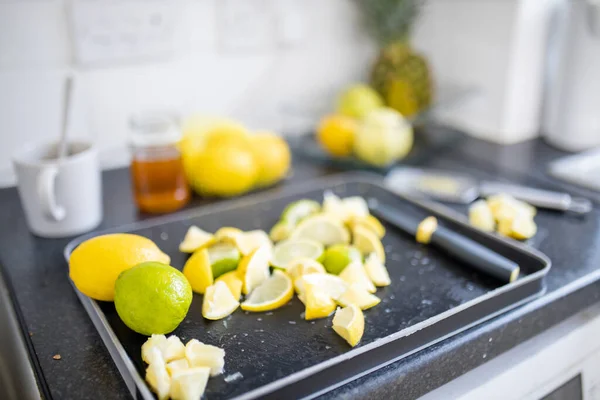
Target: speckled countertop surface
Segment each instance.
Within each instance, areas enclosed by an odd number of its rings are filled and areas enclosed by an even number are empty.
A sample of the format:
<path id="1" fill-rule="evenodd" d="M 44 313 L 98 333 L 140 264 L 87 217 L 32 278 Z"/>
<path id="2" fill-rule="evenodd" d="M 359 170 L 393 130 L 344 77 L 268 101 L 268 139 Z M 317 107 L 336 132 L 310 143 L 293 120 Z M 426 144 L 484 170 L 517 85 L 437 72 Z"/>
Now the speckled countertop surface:
<path id="1" fill-rule="evenodd" d="M 327 398 L 416 398 L 487 361 L 600 300 L 600 211 L 596 208 L 592 213 L 582 218 L 542 210 L 538 216 L 539 234 L 529 243 L 551 257 L 553 266 L 547 278 L 548 291 L 542 298 L 437 344 L 339 388 L 323 396 Z M 39 366 L 38 377 L 52 399 L 102 398 L 107 399 L 131 398 L 129 393 L 92 323 L 78 300 L 67 279 L 67 266 L 63 258 L 63 249 L 70 239 L 44 239 L 35 237 L 28 232 L 16 189 L 0 189 L 0 263 L 12 284 L 16 305 L 23 319 L 33 357 Z M 503 147 L 467 138 L 418 162 L 423 165 L 469 173 L 483 179 L 499 179 L 587 195 L 592 194 L 552 179 L 544 172 L 546 163 L 564 154 L 537 140 L 507 147 Z M 104 172 L 104 220 L 100 230 L 147 218 L 137 212 L 131 201 L 128 172 L 124 169 Z M 295 163 L 294 174 L 282 187 L 311 178 L 337 172 L 333 169 L 297 158 Z M 206 200 L 194 199 L 190 207 L 202 205 Z M 61 360 L 53 360 L 54 354 L 61 354 Z"/>

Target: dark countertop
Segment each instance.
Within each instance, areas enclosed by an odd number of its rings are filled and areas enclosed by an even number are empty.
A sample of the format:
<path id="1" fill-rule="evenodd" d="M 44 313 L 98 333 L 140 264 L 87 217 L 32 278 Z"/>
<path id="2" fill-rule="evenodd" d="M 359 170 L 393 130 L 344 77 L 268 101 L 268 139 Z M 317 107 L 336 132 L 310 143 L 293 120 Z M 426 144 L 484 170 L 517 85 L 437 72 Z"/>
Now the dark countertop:
<path id="1" fill-rule="evenodd" d="M 411 399 L 424 394 L 476 367 L 600 300 L 600 211 L 596 209 L 584 218 L 541 210 L 536 218 L 540 231 L 530 244 L 548 255 L 554 264 L 547 278 L 548 292 L 539 299 L 419 352 L 326 394 L 325 398 L 380 398 L 387 396 Z M 44 239 L 33 236 L 27 229 L 16 189 L 0 189 L 0 263 L 13 286 L 16 305 L 23 319 L 34 361 L 39 364 L 38 377 L 53 399 L 103 398 L 108 399 L 130 398 L 129 393 L 92 323 L 68 282 L 67 266 L 63 258 L 63 249 L 70 239 Z M 564 154 L 537 140 L 506 147 L 497 146 L 474 139 L 463 139 L 420 160 L 418 164 L 470 173 L 482 178 L 494 178 L 581 194 L 585 192 L 566 184 L 558 183 L 544 173 L 546 162 Z M 98 229 L 106 229 L 150 217 L 138 213 L 132 203 L 127 169 L 104 172 L 104 221 Z M 338 172 L 334 169 L 297 158 L 293 176 L 280 187 L 315 177 Z M 210 201 L 196 198 L 189 207 L 196 207 Z M 54 354 L 61 354 L 62 360 L 53 360 Z"/>

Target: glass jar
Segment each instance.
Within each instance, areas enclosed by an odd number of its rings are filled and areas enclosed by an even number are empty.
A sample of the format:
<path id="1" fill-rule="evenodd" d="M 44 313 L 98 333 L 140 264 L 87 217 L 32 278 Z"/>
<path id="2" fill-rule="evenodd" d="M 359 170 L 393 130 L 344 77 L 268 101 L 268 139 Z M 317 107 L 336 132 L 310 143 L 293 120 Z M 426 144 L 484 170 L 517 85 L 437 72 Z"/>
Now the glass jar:
<path id="1" fill-rule="evenodd" d="M 132 131 L 131 144 L 132 150 L 131 175 L 134 197 L 137 207 L 142 211 L 150 213 L 167 213 L 179 209 L 190 201 L 190 190 L 185 177 L 182 159 L 181 155 L 176 145 L 180 137 L 176 116 L 165 113 L 147 113 L 135 116 L 131 120 L 131 127 Z"/>

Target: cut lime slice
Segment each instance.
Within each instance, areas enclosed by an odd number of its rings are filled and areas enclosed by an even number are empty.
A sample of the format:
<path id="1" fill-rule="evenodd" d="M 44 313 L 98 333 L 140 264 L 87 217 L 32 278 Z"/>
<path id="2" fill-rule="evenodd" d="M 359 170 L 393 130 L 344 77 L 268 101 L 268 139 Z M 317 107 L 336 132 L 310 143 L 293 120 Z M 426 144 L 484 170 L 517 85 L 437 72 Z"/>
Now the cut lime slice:
<path id="1" fill-rule="evenodd" d="M 342 223 L 331 216 L 326 214 L 321 214 L 309 217 L 302 221 L 294 230 L 290 236 L 291 239 L 310 239 L 321 243 L 326 246 L 343 243 L 344 244 L 349 242 L 350 238 L 349 232 Z"/>
<path id="2" fill-rule="evenodd" d="M 239 263 L 241 255 L 236 246 L 230 243 L 222 242 L 209 247 L 208 252 L 209 260 L 213 274 L 213 278 L 216 278 L 225 273 L 235 270 Z"/>
<path id="3" fill-rule="evenodd" d="M 278 243 L 273 249 L 273 254 L 271 264 L 275 267 L 283 269 L 287 268 L 290 262 L 300 258 L 309 258 L 315 260 L 319 259 L 323 255 L 324 248 L 322 244 L 313 240 L 307 239 L 291 239 Z"/>

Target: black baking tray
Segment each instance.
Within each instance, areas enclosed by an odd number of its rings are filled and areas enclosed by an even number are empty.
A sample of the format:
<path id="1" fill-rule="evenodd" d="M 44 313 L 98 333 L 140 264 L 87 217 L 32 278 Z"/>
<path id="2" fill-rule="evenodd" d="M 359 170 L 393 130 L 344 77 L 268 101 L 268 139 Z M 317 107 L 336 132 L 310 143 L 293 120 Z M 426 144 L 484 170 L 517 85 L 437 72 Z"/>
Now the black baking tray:
<path id="1" fill-rule="evenodd" d="M 296 298 L 282 308 L 269 313 L 249 313 L 239 310 L 222 321 L 206 321 L 201 316 L 202 295 L 195 295 L 187 317 L 173 333 L 185 341 L 194 338 L 226 349 L 225 373 L 209 380 L 205 397 L 212 399 L 273 399 L 312 398 L 442 340 L 542 295 L 545 291 L 544 278 L 550 267 L 549 258 L 532 248 L 470 227 L 464 216 L 438 204 L 407 198 L 389 191 L 377 175 L 362 173 L 348 173 L 311 181 L 283 191 L 261 193 L 238 200 L 232 200 L 80 237 L 69 243 L 65 250 L 66 259 L 78 244 L 91 237 L 110 232 L 127 232 L 139 234 L 154 240 L 162 250 L 169 254 L 173 267 L 182 268 L 188 256 L 178 251 L 178 245 L 190 225 L 197 225 L 210 232 L 224 226 L 234 226 L 244 230 L 257 229 L 268 230 L 277 220 L 285 205 L 297 199 L 308 198 L 320 201 L 326 188 L 341 196 L 358 195 L 371 198 L 421 218 L 434 214 L 446 226 L 502 254 L 521 265 L 521 276 L 514 283 L 506 284 L 472 270 L 434 248 L 419 244 L 410 236 L 383 222 L 387 230 L 384 243 L 392 285 L 376 291 L 383 303 L 365 312 L 365 333 L 359 345 L 351 349 L 331 328 L 332 317 L 314 321 L 303 321 L 303 304 Z M 147 338 L 128 329 L 119 318 L 112 303 L 91 300 L 75 289 L 81 301 L 102 337 L 132 394 L 137 398 L 154 399 L 144 381 L 144 366 L 139 349 Z"/>

